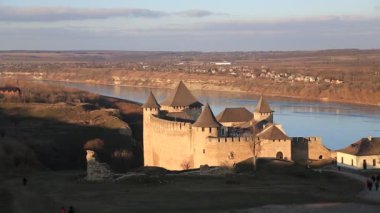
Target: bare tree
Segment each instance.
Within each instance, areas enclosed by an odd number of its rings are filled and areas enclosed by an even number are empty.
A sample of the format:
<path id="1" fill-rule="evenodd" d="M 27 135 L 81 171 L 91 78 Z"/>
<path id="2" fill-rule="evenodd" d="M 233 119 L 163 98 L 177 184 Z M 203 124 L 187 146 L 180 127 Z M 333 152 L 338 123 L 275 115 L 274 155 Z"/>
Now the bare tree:
<path id="1" fill-rule="evenodd" d="M 242 136 L 247 137 L 251 137 L 251 140 L 249 140 L 249 145 L 252 155 L 252 161 L 254 169 L 255 172 L 257 169 L 257 160 L 260 153 L 262 149 L 262 142 L 256 135 L 256 127 L 253 127 L 252 130 L 252 132 L 247 132 L 242 134 Z"/>
<path id="2" fill-rule="evenodd" d="M 191 167 L 191 162 L 188 160 L 184 160 L 181 164 L 182 169 L 185 170 L 189 170 Z"/>
<path id="3" fill-rule="evenodd" d="M 253 135 L 250 141 L 249 142 L 250 149 L 252 153 L 252 161 L 254 169 L 255 172 L 257 169 L 257 159 L 262 149 L 262 144 L 260 139 L 254 135 Z"/>

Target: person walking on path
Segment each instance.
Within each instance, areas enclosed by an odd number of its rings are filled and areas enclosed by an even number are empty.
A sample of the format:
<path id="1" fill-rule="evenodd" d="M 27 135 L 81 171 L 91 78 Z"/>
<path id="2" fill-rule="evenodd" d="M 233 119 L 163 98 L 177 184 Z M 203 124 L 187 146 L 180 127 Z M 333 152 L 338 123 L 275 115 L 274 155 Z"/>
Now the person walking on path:
<path id="1" fill-rule="evenodd" d="M 74 208 L 71 206 L 70 205 L 68 213 L 74 213 Z"/>
<path id="2" fill-rule="evenodd" d="M 370 179 L 367 179 L 366 182 L 367 187 L 370 192 L 372 188 L 372 183 Z"/>
<path id="3" fill-rule="evenodd" d="M 61 207 L 60 212 L 58 213 L 66 213 L 66 211 L 65 207 Z"/>
<path id="4" fill-rule="evenodd" d="M 378 191 L 379 185 L 379 181 L 376 181 L 375 183 L 375 187 L 376 191 Z"/>
<path id="5" fill-rule="evenodd" d="M 24 177 L 23 176 L 22 182 L 25 187 L 27 184 L 27 179 Z"/>
<path id="6" fill-rule="evenodd" d="M 371 177 L 373 184 L 376 180 L 376 178 L 373 174 Z"/>

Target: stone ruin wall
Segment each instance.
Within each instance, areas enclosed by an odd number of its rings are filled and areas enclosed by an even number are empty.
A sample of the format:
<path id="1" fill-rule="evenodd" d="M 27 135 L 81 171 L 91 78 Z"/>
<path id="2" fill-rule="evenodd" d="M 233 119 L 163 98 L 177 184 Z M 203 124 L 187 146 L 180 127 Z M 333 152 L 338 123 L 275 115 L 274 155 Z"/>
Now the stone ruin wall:
<path id="1" fill-rule="evenodd" d="M 112 177 L 112 173 L 110 168 L 108 164 L 99 162 L 96 158 L 96 154 L 94 151 L 90 150 L 86 150 L 87 154 L 86 156 L 87 164 L 87 173 L 86 180 L 89 181 L 103 181 L 108 180 Z"/>

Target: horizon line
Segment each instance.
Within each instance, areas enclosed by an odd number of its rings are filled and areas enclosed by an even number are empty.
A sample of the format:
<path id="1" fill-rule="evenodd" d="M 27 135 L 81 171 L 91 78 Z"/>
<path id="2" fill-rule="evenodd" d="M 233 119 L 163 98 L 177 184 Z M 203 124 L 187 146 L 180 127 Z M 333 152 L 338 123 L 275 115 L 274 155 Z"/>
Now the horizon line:
<path id="1" fill-rule="evenodd" d="M 213 51 L 191 50 L 121 50 L 99 49 L 80 49 L 74 50 L 76 49 L 68 50 L 57 49 L 55 50 L 49 50 L 27 49 L 18 49 L 0 50 L 0 52 L 79 52 L 83 51 L 90 52 L 157 52 L 180 53 L 192 52 L 203 53 L 227 53 L 242 52 L 246 53 L 259 52 L 309 52 L 332 51 L 342 51 L 346 50 L 367 51 L 373 51 L 380 50 L 380 48 L 333 48 L 331 49 L 313 49 L 315 50 L 309 49 L 287 50 L 242 50 L 220 51 Z"/>

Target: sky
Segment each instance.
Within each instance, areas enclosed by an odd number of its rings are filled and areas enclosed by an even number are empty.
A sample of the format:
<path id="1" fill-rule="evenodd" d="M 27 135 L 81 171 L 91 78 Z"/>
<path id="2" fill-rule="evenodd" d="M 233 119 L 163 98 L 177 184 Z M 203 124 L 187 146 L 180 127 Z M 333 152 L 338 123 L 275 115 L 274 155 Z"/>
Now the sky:
<path id="1" fill-rule="evenodd" d="M 281 50 L 310 50 L 354 48 L 363 49 L 371 49 L 380 48 L 380 1 L 376 0 L 195 0 L 67 0 L 63 1 L 53 0 L 0 0 L 0 50 L 119 50 L 142 51 L 258 51 Z"/>

